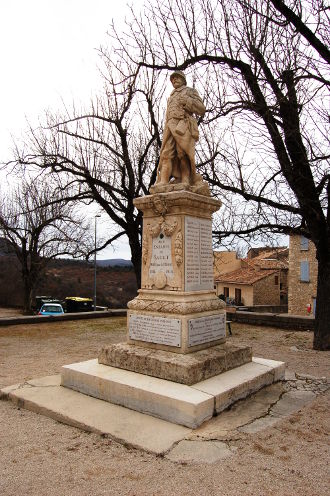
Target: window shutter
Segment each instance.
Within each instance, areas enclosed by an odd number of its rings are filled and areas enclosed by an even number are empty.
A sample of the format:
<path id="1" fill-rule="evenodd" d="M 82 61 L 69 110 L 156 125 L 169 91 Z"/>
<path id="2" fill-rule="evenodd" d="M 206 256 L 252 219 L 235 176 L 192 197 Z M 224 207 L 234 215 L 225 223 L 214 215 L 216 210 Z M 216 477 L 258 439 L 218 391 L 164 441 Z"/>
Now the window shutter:
<path id="1" fill-rule="evenodd" d="M 300 239 L 300 249 L 303 251 L 307 251 L 309 246 L 309 242 L 308 238 L 307 238 L 303 236 L 301 236 Z"/>
<path id="2" fill-rule="evenodd" d="M 300 264 L 300 280 L 305 282 L 309 282 L 309 262 L 307 261 L 302 261 Z"/>

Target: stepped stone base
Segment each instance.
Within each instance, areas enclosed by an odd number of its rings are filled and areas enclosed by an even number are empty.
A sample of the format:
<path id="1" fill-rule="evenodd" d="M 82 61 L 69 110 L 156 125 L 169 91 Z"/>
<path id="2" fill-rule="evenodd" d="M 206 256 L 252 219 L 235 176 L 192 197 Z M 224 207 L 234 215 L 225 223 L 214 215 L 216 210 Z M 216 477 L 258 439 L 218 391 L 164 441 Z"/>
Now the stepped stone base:
<path id="1" fill-rule="evenodd" d="M 238 400 L 246 397 L 265 386 L 284 378 L 285 363 L 257 358 L 253 358 L 251 362 L 190 386 L 100 364 L 95 359 L 62 367 L 61 380 L 61 385 L 87 395 L 143 413 L 177 424 L 192 428 L 196 428 L 214 415 L 220 412 Z"/>
<path id="2" fill-rule="evenodd" d="M 132 345 L 125 343 L 121 343 L 102 347 L 98 359 L 99 364 L 105 365 L 127 370 L 170 381 L 187 385 L 191 385 L 210 378 L 245 364 L 251 362 L 252 358 L 252 351 L 251 347 L 245 346 L 236 346 L 229 344 L 223 344 L 204 350 L 185 355 L 174 353 L 169 351 L 153 350 L 140 346 Z"/>

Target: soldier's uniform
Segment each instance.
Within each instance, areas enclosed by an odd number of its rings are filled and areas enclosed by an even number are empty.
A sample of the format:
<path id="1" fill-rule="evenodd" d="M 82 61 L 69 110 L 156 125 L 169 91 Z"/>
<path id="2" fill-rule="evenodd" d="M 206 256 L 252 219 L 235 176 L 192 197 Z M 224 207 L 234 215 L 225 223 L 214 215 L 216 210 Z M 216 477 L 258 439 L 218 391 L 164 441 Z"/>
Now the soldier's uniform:
<path id="1" fill-rule="evenodd" d="M 164 133 L 160 156 L 159 176 L 157 181 L 166 182 L 167 176 L 173 176 L 177 181 L 194 183 L 196 173 L 195 162 L 195 144 L 198 139 L 198 128 L 196 119 L 193 114 L 204 115 L 205 111 L 205 107 L 201 98 L 196 90 L 186 86 L 182 86 L 173 90 L 168 100 Z M 185 77 L 180 73 L 174 73 L 171 77 L 175 74 L 179 74 L 185 81 Z M 163 166 L 168 172 L 162 171 Z"/>

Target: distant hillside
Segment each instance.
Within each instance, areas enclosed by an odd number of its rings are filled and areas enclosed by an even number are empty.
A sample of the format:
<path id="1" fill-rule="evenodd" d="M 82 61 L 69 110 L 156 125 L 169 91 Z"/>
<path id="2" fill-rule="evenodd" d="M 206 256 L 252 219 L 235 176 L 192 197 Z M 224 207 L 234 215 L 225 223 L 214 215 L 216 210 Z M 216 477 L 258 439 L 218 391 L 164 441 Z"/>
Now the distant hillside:
<path id="1" fill-rule="evenodd" d="M 97 260 L 97 266 L 104 267 L 133 267 L 132 261 L 123 259 L 119 258 L 121 259 L 113 259 L 101 260 Z"/>
<path id="2" fill-rule="evenodd" d="M 37 289 L 37 294 L 50 296 L 60 299 L 70 296 L 93 297 L 94 289 L 94 263 L 85 261 L 65 259 L 58 259 L 50 262 L 45 274 L 41 279 Z M 108 260 L 104 261 L 107 265 L 97 265 L 97 304 L 111 308 L 121 308 L 126 307 L 127 303 L 137 295 L 137 287 L 135 274 L 129 261 L 124 260 L 122 265 L 115 259 L 109 261 L 116 262 L 112 265 L 108 264 Z M 3 254 L 0 258 L 0 305 L 20 307 L 23 303 L 23 287 L 20 275 L 20 268 L 16 257 Z"/>

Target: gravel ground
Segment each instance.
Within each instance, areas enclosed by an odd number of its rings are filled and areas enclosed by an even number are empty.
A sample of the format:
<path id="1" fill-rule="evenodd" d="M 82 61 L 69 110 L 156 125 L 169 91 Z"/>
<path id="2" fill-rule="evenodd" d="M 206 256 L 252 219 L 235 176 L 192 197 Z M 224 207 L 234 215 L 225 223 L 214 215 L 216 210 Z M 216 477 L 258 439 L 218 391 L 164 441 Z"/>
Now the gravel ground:
<path id="1" fill-rule="evenodd" d="M 22 316 L 22 312 L 19 309 L 15 308 L 0 308 L 0 318 L 9 317 L 13 317 Z"/>
<path id="2" fill-rule="evenodd" d="M 244 434 L 235 441 L 236 451 L 234 455 L 216 464 L 180 464 L 123 446 L 109 439 L 86 433 L 44 417 L 16 407 L 10 402 L 0 401 L 0 494 L 4 496 L 53 496 L 128 495 L 132 496 L 193 495 L 313 496 L 330 494 L 330 485 L 328 467 L 329 443 L 329 394 L 319 394 L 314 401 L 298 412 L 280 421 L 274 426 L 256 434 Z M 11 326 L 0 328 L 0 387 L 30 379 L 58 373 L 61 365 L 96 357 L 101 344 L 124 341 L 125 337 L 125 318 L 37 324 L 28 326 Z M 254 355 L 286 361 L 290 370 L 319 377 L 329 375 L 329 353 L 312 351 L 312 334 L 307 332 L 292 332 L 232 323 L 232 342 L 252 345 Z"/>

